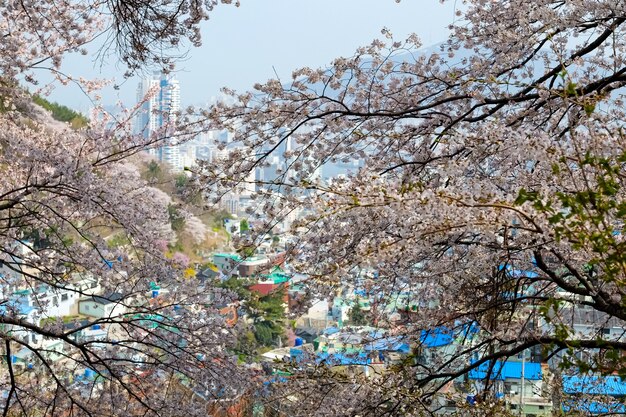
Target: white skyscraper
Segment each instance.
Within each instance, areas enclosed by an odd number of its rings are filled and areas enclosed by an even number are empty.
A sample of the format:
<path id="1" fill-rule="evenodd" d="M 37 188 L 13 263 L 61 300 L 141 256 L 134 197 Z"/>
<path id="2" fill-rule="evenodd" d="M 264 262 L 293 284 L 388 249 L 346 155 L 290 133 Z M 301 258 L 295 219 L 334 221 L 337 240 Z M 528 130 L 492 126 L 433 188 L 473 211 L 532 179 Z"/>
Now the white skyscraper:
<path id="1" fill-rule="evenodd" d="M 162 128 L 168 123 L 176 121 L 176 114 L 180 109 L 180 86 L 178 80 L 166 75 L 157 73 L 151 77 L 146 78 L 141 81 L 138 87 L 137 94 L 138 102 L 143 102 L 137 118 L 136 131 L 147 137 Z M 176 143 L 176 138 L 168 139 L 169 144 L 150 151 L 159 161 L 169 164 L 174 171 L 181 171 L 183 167 L 179 149 Z M 146 98 L 149 93 L 151 97 Z"/>

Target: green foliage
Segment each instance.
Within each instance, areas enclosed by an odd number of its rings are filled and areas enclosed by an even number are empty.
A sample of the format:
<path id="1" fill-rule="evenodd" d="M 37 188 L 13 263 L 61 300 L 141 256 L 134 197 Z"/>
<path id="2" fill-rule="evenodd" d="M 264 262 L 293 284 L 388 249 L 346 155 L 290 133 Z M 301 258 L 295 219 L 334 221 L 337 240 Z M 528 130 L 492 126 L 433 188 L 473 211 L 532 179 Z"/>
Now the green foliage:
<path id="1" fill-rule="evenodd" d="M 570 82 L 567 83 L 565 88 L 564 91 L 566 96 L 576 96 L 577 94 L 577 84 L 570 81 Z"/>
<path id="2" fill-rule="evenodd" d="M 46 248 L 50 247 L 50 231 L 42 231 L 37 229 L 27 228 L 22 228 L 23 238 L 25 240 L 33 242 L 33 247 L 37 249 Z"/>
<path id="3" fill-rule="evenodd" d="M 605 280 L 615 279 L 626 263 L 626 242 L 621 238 L 619 230 L 626 219 L 626 201 L 620 200 L 622 167 L 626 159 L 626 151 L 611 158 L 593 155 L 588 152 L 581 155 L 575 160 L 563 160 L 553 164 L 552 169 L 558 183 L 558 176 L 563 177 L 563 183 L 574 173 L 583 176 L 588 185 L 555 193 L 551 195 L 542 195 L 537 192 L 521 189 L 515 202 L 518 206 L 528 202 L 538 212 L 544 215 L 552 227 L 556 241 L 568 241 L 574 250 L 586 250 L 597 255 L 589 258 L 584 272 L 589 275 L 601 273 Z"/>
<path id="4" fill-rule="evenodd" d="M 285 290 L 282 286 L 281 288 L 271 292 L 269 294 L 259 297 L 255 315 L 254 312 L 251 316 L 257 319 L 264 321 L 281 322 L 282 325 L 285 318 L 284 302 L 285 294 Z"/>
<path id="5" fill-rule="evenodd" d="M 147 168 L 146 176 L 149 182 L 150 181 L 159 181 L 163 179 L 164 172 L 163 169 L 159 163 L 153 160 L 152 160 L 148 163 Z"/>
<path id="6" fill-rule="evenodd" d="M 255 323 L 255 329 L 254 334 L 258 343 L 264 346 L 271 346 L 275 343 L 273 328 L 269 322 Z"/>
<path id="7" fill-rule="evenodd" d="M 107 245 L 111 248 L 116 248 L 127 245 L 131 242 L 130 241 L 127 235 L 123 233 L 119 233 L 110 237 L 107 241 Z"/>
<path id="8" fill-rule="evenodd" d="M 172 254 L 176 252 L 184 252 L 185 250 L 181 241 L 181 239 L 178 239 L 174 242 L 176 243 L 172 243 L 168 244 L 168 249 L 171 255 Z"/>
<path id="9" fill-rule="evenodd" d="M 203 198 L 203 193 L 199 189 L 195 189 L 191 185 L 191 179 L 185 172 L 176 174 L 173 178 L 174 190 L 179 197 L 186 203 L 192 206 L 197 206 L 202 204 Z"/>
<path id="10" fill-rule="evenodd" d="M 176 206 L 172 204 L 168 204 L 168 213 L 169 219 L 172 229 L 176 232 L 183 232 L 185 225 L 185 219 L 180 212 Z"/>
<path id="11" fill-rule="evenodd" d="M 246 258 L 252 257 L 255 255 L 256 251 L 256 247 L 253 245 L 245 245 L 247 246 L 238 247 L 236 251 L 241 257 Z"/>
<path id="12" fill-rule="evenodd" d="M 252 284 L 249 280 L 242 279 L 235 277 L 229 277 L 229 278 L 217 284 L 217 287 L 222 288 L 228 290 L 237 295 L 237 298 L 242 301 L 251 299 L 252 294 L 248 287 Z"/>
<path id="13" fill-rule="evenodd" d="M 249 230 L 250 228 L 247 219 L 242 219 L 240 222 L 240 232 L 242 232 L 242 233 Z"/>
<path id="14" fill-rule="evenodd" d="M 232 219 L 233 217 L 230 213 L 225 210 L 220 210 L 216 212 L 215 212 L 212 217 L 210 222 L 212 227 L 215 231 L 220 230 L 224 228 L 224 221 L 227 219 Z"/>
<path id="15" fill-rule="evenodd" d="M 351 325 L 358 326 L 364 326 L 369 324 L 369 321 L 365 313 L 361 307 L 357 300 L 351 308 L 348 313 L 349 320 Z"/>
<path id="16" fill-rule="evenodd" d="M 83 115 L 63 105 L 61 105 L 55 102 L 51 102 L 38 95 L 33 95 L 33 102 L 34 102 L 52 113 L 52 117 L 56 120 L 69 123 L 73 129 L 78 129 L 88 126 L 88 119 Z"/>
<path id="17" fill-rule="evenodd" d="M 258 348 L 257 340 L 254 332 L 249 330 L 250 331 L 241 332 L 237 340 L 236 346 L 234 350 L 238 357 L 238 361 L 245 362 L 246 358 L 254 357 Z"/>
<path id="18" fill-rule="evenodd" d="M 595 110 L 596 105 L 592 102 L 588 102 L 583 105 L 583 108 L 587 116 L 591 116 Z"/>
<path id="19" fill-rule="evenodd" d="M 626 203 L 623 199 L 623 167 L 626 160 L 626 151 L 609 156 L 592 154 L 588 151 L 579 154 L 574 158 L 562 159 L 552 164 L 551 169 L 556 184 L 571 184 L 560 191 L 547 195 L 532 190 L 520 189 L 515 204 L 520 205 L 530 205 L 538 215 L 543 215 L 549 224 L 555 240 L 566 243 L 575 251 L 580 251 L 585 254 L 585 262 L 578 270 L 583 279 L 595 280 L 599 278 L 606 283 L 615 282 L 621 285 L 626 258 L 626 243 L 622 235 L 626 217 Z M 553 319 L 564 304 L 563 300 L 552 298 L 544 301 L 537 310 L 552 327 L 555 339 L 566 343 L 569 348 L 562 358 L 560 366 L 564 369 L 576 369 L 581 373 L 626 372 L 621 353 L 607 346 L 603 353 L 596 358 L 580 360 L 576 355 L 581 347 L 579 342 L 573 339 L 572 326 Z M 604 340 L 599 336 L 595 343 L 601 348 Z M 583 284 L 579 281 L 571 280 L 581 288 Z M 567 269 L 562 274 L 567 279 Z"/>
<path id="20" fill-rule="evenodd" d="M 252 283 L 250 280 L 243 280 L 235 277 L 232 277 L 218 284 L 219 287 L 229 290 L 237 295 L 247 316 L 252 320 L 253 329 L 252 331 L 258 345 L 270 347 L 275 345 L 278 337 L 284 336 L 286 323 L 284 303 L 285 289 L 281 288 L 266 295 L 261 295 L 249 289 Z"/>
<path id="21" fill-rule="evenodd" d="M 626 202 L 615 199 L 621 188 L 619 176 L 621 175 L 622 165 L 626 160 L 626 152 L 615 159 L 611 159 L 586 153 L 577 161 L 560 161 L 560 165 L 554 163 L 552 170 L 555 175 L 569 175 L 572 170 L 584 171 L 589 180 L 593 182 L 594 186 L 582 189 L 556 193 L 552 196 L 542 196 L 535 192 L 531 192 L 521 189 L 515 204 L 531 203 L 534 209 L 541 213 L 548 215 L 548 221 L 554 226 L 555 236 L 557 240 L 565 239 L 573 243 L 576 250 L 585 247 L 590 248 L 600 255 L 604 255 L 608 252 L 619 255 L 619 259 L 612 257 L 612 261 L 626 261 L 626 245 L 613 233 L 613 229 L 606 224 L 607 219 L 614 219 L 621 222 L 626 216 Z M 594 260 L 590 260 L 590 264 L 595 264 Z"/>
<path id="22" fill-rule="evenodd" d="M 175 186 L 178 192 L 182 191 L 188 185 L 189 181 L 189 177 L 184 173 L 180 173 L 175 176 L 174 180 L 175 182 Z"/>

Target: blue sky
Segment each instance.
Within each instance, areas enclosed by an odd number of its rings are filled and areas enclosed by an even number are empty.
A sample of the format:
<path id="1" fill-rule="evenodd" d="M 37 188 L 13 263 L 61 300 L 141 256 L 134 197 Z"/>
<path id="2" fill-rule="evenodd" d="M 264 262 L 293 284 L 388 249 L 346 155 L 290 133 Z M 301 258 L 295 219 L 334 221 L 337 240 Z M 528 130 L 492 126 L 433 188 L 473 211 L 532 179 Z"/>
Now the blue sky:
<path id="1" fill-rule="evenodd" d="M 214 10 L 210 20 L 203 24 L 203 47 L 191 49 L 188 58 L 178 64 L 177 77 L 181 83 L 182 104 L 203 104 L 218 94 L 221 87 L 226 86 L 240 90 L 247 90 L 256 82 L 262 82 L 274 76 L 274 70 L 282 78 L 288 78 L 293 70 L 301 66 L 323 67 L 338 56 L 351 56 L 357 48 L 381 37 L 380 30 L 387 26 L 397 39 L 403 39 L 413 32 L 418 33 L 425 47 L 444 41 L 448 33 L 447 28 L 454 20 L 454 9 L 461 6 L 453 0 L 440 4 L 439 0 L 402 0 L 399 4 L 394 0 L 241 0 L 241 7 L 221 5 Z M 122 79 L 123 69 L 113 62 L 96 63 L 90 56 L 67 56 L 64 66 L 65 71 L 75 76 Z M 85 112 L 90 106 L 90 100 L 74 87 L 59 87 L 52 93 L 52 99 Z M 127 106 L 134 104 L 138 79 L 134 78 L 124 82 L 118 92 L 108 89 L 103 92 L 103 101 L 106 105 L 120 99 Z"/>

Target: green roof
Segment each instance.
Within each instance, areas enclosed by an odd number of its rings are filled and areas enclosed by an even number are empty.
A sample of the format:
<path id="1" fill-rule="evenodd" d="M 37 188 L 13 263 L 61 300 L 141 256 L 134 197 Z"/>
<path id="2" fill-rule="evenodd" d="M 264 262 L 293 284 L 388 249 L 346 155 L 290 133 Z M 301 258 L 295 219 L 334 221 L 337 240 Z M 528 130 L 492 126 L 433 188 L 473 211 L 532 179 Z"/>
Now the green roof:
<path id="1" fill-rule="evenodd" d="M 279 284 L 284 283 L 289 281 L 291 277 L 289 275 L 277 273 L 271 273 L 273 274 L 265 275 L 264 277 L 269 280 L 273 281 L 274 284 Z"/>
<path id="2" fill-rule="evenodd" d="M 179 333 L 180 331 L 177 327 L 171 324 L 172 319 L 166 316 L 158 314 L 150 314 L 138 313 L 133 315 L 128 315 L 125 317 L 131 317 L 132 319 L 139 320 L 141 324 L 151 329 L 159 327 L 163 328 L 175 333 Z"/>
<path id="3" fill-rule="evenodd" d="M 212 256 L 217 257 L 226 258 L 234 260 L 238 262 L 241 261 L 241 257 L 239 255 L 230 253 L 216 253 Z"/>
<path id="4" fill-rule="evenodd" d="M 291 279 L 291 275 L 288 274 L 278 266 L 275 266 L 270 272 L 269 274 L 261 274 L 260 277 L 265 280 L 271 281 L 275 284 L 281 284 L 287 282 Z"/>
<path id="5" fill-rule="evenodd" d="M 272 375 L 283 376 L 292 376 L 292 373 L 285 371 L 277 370 L 273 370 L 272 373 Z"/>

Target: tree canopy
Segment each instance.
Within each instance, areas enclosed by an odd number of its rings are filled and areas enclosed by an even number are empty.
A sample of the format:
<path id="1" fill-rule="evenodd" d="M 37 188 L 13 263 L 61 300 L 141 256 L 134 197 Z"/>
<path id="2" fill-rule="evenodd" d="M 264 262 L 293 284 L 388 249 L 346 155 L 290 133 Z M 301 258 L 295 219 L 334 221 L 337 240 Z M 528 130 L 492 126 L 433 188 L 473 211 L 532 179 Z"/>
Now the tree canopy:
<path id="1" fill-rule="evenodd" d="M 260 294 L 251 289 L 253 282 L 234 276 L 232 276 L 217 285 L 221 288 L 227 289 L 236 296 L 242 311 L 251 322 L 254 336 L 257 346 L 272 347 L 277 345 L 277 341 L 279 337 L 284 336 L 284 331 L 286 318 L 285 313 L 285 289 L 281 287 L 266 294 Z M 245 331 L 242 337 L 245 341 L 248 337 Z M 249 340 L 245 347 L 249 350 L 250 346 Z"/>
<path id="2" fill-rule="evenodd" d="M 455 337 L 452 351 L 432 351 L 432 360 L 412 362 L 378 380 L 329 380 L 324 373 L 301 379 L 290 389 L 298 399 L 293 415 L 327 407 L 338 415 L 410 415 L 428 412 L 441 390 L 475 370 L 486 369 L 482 395 L 494 399 L 495 364 L 529 351 L 562 374 L 625 374 L 623 328 L 626 323 L 623 227 L 624 223 L 624 86 L 626 82 L 626 4 L 608 1 L 475 1 L 466 2 L 447 42 L 435 51 L 422 49 L 417 35 L 399 41 L 390 34 L 323 68 L 301 68 L 288 81 L 270 80 L 215 106 L 208 114 L 214 126 L 236 132 L 232 153 L 221 164 L 200 171 L 209 187 L 237 188 L 251 171 L 264 165 L 289 140 L 288 169 L 268 184 L 267 179 L 255 197 L 267 226 L 295 211 L 306 214 L 291 227 L 295 242 L 290 262 L 309 278 L 309 290 L 315 294 L 329 294 L 339 285 L 359 284 L 362 270 L 376 270 L 379 295 L 408 294 L 417 311 L 399 330 L 418 348 L 425 347 L 422 332 L 444 329 Z M 315 173 L 327 163 L 361 160 L 359 172 L 322 182 Z M 323 388 L 334 383 L 332 394 Z"/>
<path id="3" fill-rule="evenodd" d="M 105 82 L 77 79 L 61 72 L 62 59 L 100 36 L 109 39 L 101 53 L 116 52 L 131 74 L 153 66 L 169 72 L 174 59 L 200 40 L 199 25 L 217 4 L 217 0 L 7 1 L 0 6 L 0 166 L 4 177 L 0 187 L 0 332 L 3 372 L 0 381 L 4 415 L 206 415 L 209 399 L 228 400 L 259 385 L 249 368 L 238 367 L 231 353 L 238 340 L 214 306 L 225 290 L 197 284 L 158 248 L 172 221 L 180 221 L 127 162 L 131 156 L 153 147 L 183 141 L 204 129 L 227 129 L 236 133 L 224 160 L 201 165 L 192 181 L 214 196 L 223 196 L 250 182 L 250 173 L 283 149 L 289 169 L 259 183 L 251 199 L 259 204 L 250 217 L 260 240 L 280 220 L 298 212 L 290 230 L 288 262 L 309 278 L 305 285 L 312 296 L 329 296 L 341 286 L 360 286 L 364 271 L 376 271 L 371 288 L 382 298 L 405 294 L 412 313 L 392 330 L 409 342 L 415 354 L 378 378 L 332 373 L 322 364 L 296 365 L 291 379 L 258 390 L 288 415 L 416 415 L 432 413 L 443 390 L 474 371 L 483 373 L 479 408 L 494 405 L 495 364 L 529 351 L 561 374 L 625 375 L 626 274 L 623 235 L 626 209 L 623 168 L 626 157 L 623 92 L 626 81 L 626 3 L 612 0 L 468 0 L 451 28 L 450 39 L 435 52 L 423 50 L 416 35 L 398 41 L 385 29 L 384 37 L 321 69 L 297 69 L 288 83 L 274 79 L 238 95 L 205 111 L 187 113 L 148 137 L 132 134 L 133 109 L 115 120 L 99 107 L 86 127 L 78 132 L 56 122 L 33 104 L 25 86 L 38 85 L 37 70 L 46 69 L 62 83 L 75 82 L 88 93 L 99 90 Z M 67 296 L 80 298 L 90 309 L 109 312 L 99 317 L 68 323 L 47 316 Z M 325 164 L 359 160 L 359 171 L 324 182 L 317 173 Z M 450 349 L 426 350 L 429 331 L 452 336 Z M 265 300 L 259 323 L 280 316 L 277 299 Z M 264 324 L 256 336 L 264 342 L 274 338 L 275 330 Z M 382 307 L 376 322 L 388 320 Z M 119 245 L 107 244 L 112 231 Z M 91 340 L 91 330 L 104 334 Z"/>
<path id="4" fill-rule="evenodd" d="M 4 179 L 0 185 L 0 387 L 2 416 L 135 415 L 180 415 L 182 403 L 188 415 L 205 415 L 211 397 L 231 398 L 246 389 L 245 368 L 234 373 L 236 362 L 225 348 L 237 342 L 215 307 L 202 308 L 215 293 L 209 285 L 202 291 L 177 259 L 167 259 L 159 243 L 168 240 L 171 223 L 181 219 L 162 199 L 162 193 L 148 186 L 129 159 L 138 153 L 169 142 L 174 135 L 182 142 L 191 136 L 183 121 L 177 126 L 167 125 L 149 137 L 133 134 L 134 108 L 116 118 L 97 105 L 88 121 L 68 108 L 27 92 L 42 81 L 38 75 L 45 70 L 61 83 L 75 83 L 88 94 L 96 92 L 105 82 L 71 77 L 60 70 L 65 55 L 80 51 L 98 36 L 109 39 L 132 74 L 153 64 L 169 70 L 168 49 L 187 37 L 198 43 L 197 26 L 217 2 L 178 1 L 148 2 L 100 1 L 4 1 L 0 6 L 0 170 Z M 36 91 L 43 95 L 48 91 L 48 84 Z M 200 393 L 204 401 L 194 402 Z"/>

